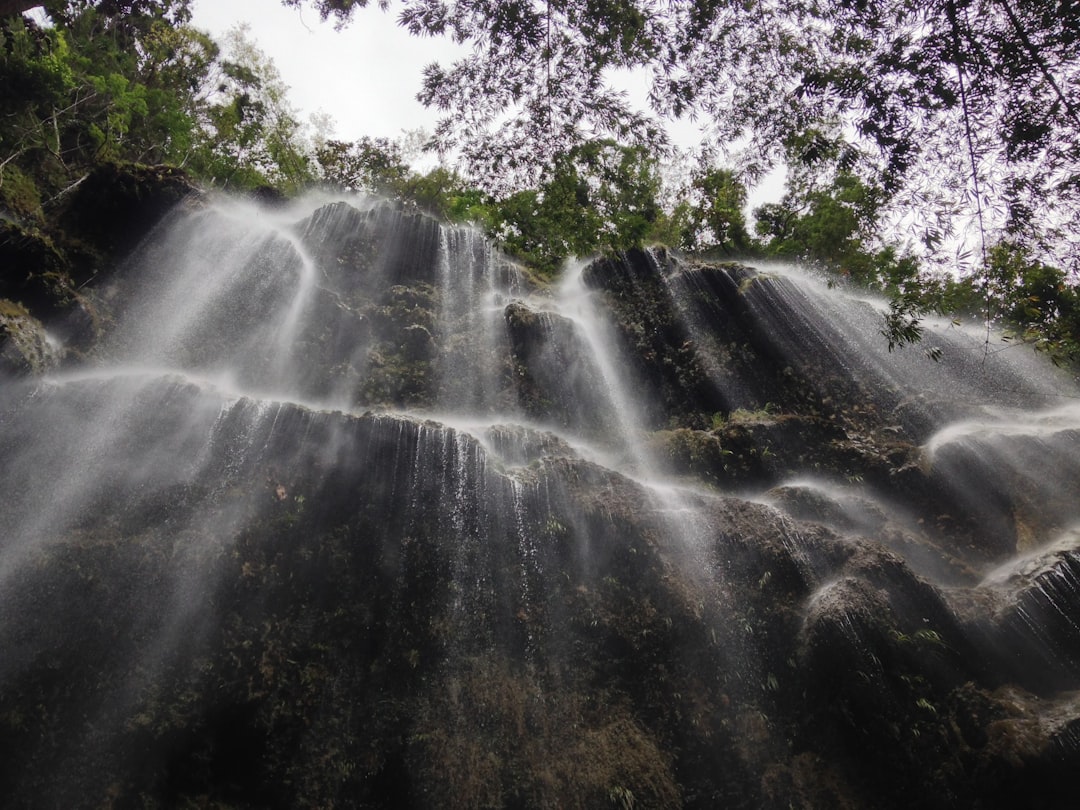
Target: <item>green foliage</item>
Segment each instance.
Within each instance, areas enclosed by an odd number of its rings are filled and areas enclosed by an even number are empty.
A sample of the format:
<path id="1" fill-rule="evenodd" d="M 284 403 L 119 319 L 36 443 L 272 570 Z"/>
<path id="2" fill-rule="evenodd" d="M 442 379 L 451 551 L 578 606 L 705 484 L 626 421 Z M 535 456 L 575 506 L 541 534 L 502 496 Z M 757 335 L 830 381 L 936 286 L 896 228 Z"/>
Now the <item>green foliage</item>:
<path id="1" fill-rule="evenodd" d="M 401 193 L 406 179 L 412 172 L 404 156 L 401 144 L 386 138 L 363 137 L 351 143 L 334 140 L 329 140 L 316 150 L 316 159 L 323 178 L 329 182 L 347 189 L 393 195 Z"/>
<path id="2" fill-rule="evenodd" d="M 773 255 L 800 259 L 850 276 L 862 283 L 875 284 L 879 282 L 874 254 L 865 248 L 866 238 L 876 224 L 882 195 L 850 173 L 841 171 L 824 182 L 801 181 L 795 173 L 789 179 L 785 195 L 780 203 L 766 204 L 755 211 L 757 234 L 767 240 L 767 252 Z"/>
<path id="3" fill-rule="evenodd" d="M 123 17 L 106 17 L 98 9 L 88 8 L 62 16 L 56 28 L 45 30 L 22 18 L 12 18 L 3 25 L 6 47 L 0 55 L 0 80 L 6 89 L 1 104 L 6 124 L 0 134 L 0 165 L 4 170 L 19 169 L 24 179 L 33 183 L 42 200 L 52 198 L 102 160 L 155 161 L 181 161 L 194 124 L 197 102 L 192 90 L 201 84 L 214 51 L 206 37 L 171 27 L 162 9 Z"/>
<path id="4" fill-rule="evenodd" d="M 48 203 L 102 162 L 119 161 L 183 166 L 199 177 L 232 188 L 249 188 L 270 183 L 290 192 L 307 184 L 313 179 L 301 128 L 287 100 L 287 90 L 270 61 L 239 28 L 226 38 L 227 58 L 208 36 L 185 25 L 190 15 L 186 0 L 131 2 L 72 2 L 49 7 L 56 27 L 43 29 L 28 19 L 13 17 L 3 23 L 0 53 L 0 112 L 6 124 L 0 132 L 0 184 L 5 176 L 17 178 L 22 210 L 7 193 L 4 202 L 14 216 L 27 216 L 25 201 L 37 196 Z"/>
<path id="5" fill-rule="evenodd" d="M 560 184 L 553 184 L 542 192 L 530 190 L 515 193 L 502 200 L 493 216 L 493 233 L 499 244 L 507 251 L 549 275 L 553 274 L 570 251 L 571 235 L 566 231 L 578 231 L 579 223 L 573 218 L 574 200 L 568 205 L 565 197 L 558 193 L 566 188 Z"/>
<path id="6" fill-rule="evenodd" d="M 914 239 L 939 256 L 970 215 L 987 246 L 1004 235 L 1020 240 L 1044 261 L 1074 273 L 1080 268 L 1080 183 L 1076 182 L 1080 113 L 1077 15 L 1064 13 L 1054 3 L 972 0 L 876 0 L 830 3 L 601 2 L 518 0 L 509 4 L 460 0 L 398 0 L 399 21 L 414 35 L 447 36 L 470 48 L 453 63 L 427 66 L 421 100 L 444 115 L 434 136 L 442 149 L 459 148 L 468 174 L 498 196 L 547 183 L 558 157 L 589 141 L 608 138 L 664 157 L 668 148 L 661 120 L 697 117 L 708 154 L 724 148 L 750 182 L 782 161 L 795 176 L 830 165 L 849 177 L 817 199 L 807 196 L 762 212 L 766 232 L 782 255 L 812 254 L 846 262 L 874 252 L 855 243 L 866 238 L 858 196 L 871 191 L 871 208 L 891 204 Z M 731 206 L 710 189 L 699 214 L 689 217 L 690 233 L 715 224 L 708 242 L 740 238 Z M 647 81 L 649 113 L 638 113 L 613 83 L 630 69 Z M 310 0 L 321 13 L 345 21 L 368 0 Z M 851 267 L 851 274 L 873 273 L 873 262 Z"/>
<path id="7" fill-rule="evenodd" d="M 729 252 L 746 252 L 751 244 L 751 237 L 747 229 L 744 212 L 747 202 L 747 189 L 730 169 L 713 168 L 695 173 L 692 179 L 691 187 L 701 201 L 695 206 L 686 205 L 686 219 L 681 246 L 690 248 L 719 249 Z"/>
<path id="8" fill-rule="evenodd" d="M 1017 244 L 1004 241 L 992 247 L 988 254 L 988 267 L 981 284 L 986 316 L 1011 330 L 1007 337 L 1029 343 L 1038 351 L 1047 353 L 1055 363 L 1080 360 L 1080 291 L 1066 273 L 1032 257 L 1029 251 Z M 975 297 L 972 289 L 966 298 L 970 302 Z"/>
<path id="9" fill-rule="evenodd" d="M 538 188 L 514 193 L 493 202 L 490 231 L 508 251 L 525 259 L 544 272 L 552 273 L 568 255 L 587 256 L 600 251 L 619 251 L 639 246 L 653 239 L 655 226 L 662 217 L 658 200 L 660 183 L 656 159 L 644 149 L 621 146 L 612 141 L 598 141 L 584 144 L 559 157 Z"/>
<path id="10" fill-rule="evenodd" d="M 990 249 L 987 281 L 991 297 L 1000 303 L 1000 316 L 1012 323 L 1044 330 L 1065 320 L 1075 320 L 1077 313 L 1077 293 L 1075 287 L 1068 284 L 1066 273 L 1035 259 L 1023 248 L 1013 243 L 1001 242 Z"/>
<path id="11" fill-rule="evenodd" d="M 855 155 L 842 137 L 826 127 L 812 126 L 789 136 L 784 143 L 784 157 L 789 168 L 784 195 L 779 203 L 766 204 L 755 211 L 755 230 L 765 241 L 764 248 L 768 254 L 802 261 L 848 276 L 865 285 L 880 286 L 882 281 L 876 268 L 880 260 L 869 247 L 886 197 L 882 190 L 864 181 L 853 170 Z"/>
<path id="12" fill-rule="evenodd" d="M 53 202 L 103 160 L 170 163 L 227 188 L 248 189 L 267 184 L 292 192 L 320 177 L 340 185 L 385 194 L 449 220 L 475 222 L 507 250 L 545 273 L 554 273 L 566 256 L 623 250 L 655 241 L 690 250 L 771 255 L 811 262 L 896 299 L 882 329 L 893 347 L 917 341 L 927 311 L 972 311 L 1016 330 L 1016 336 L 1061 359 L 1075 355 L 1074 227 L 1080 187 L 1066 170 L 1075 164 L 1079 106 L 1075 96 L 1074 24 L 1031 5 L 982 7 L 978 1 L 777 6 L 753 10 L 722 4 L 513 3 L 495 15 L 487 3 L 400 0 L 401 22 L 412 34 L 451 35 L 477 47 L 454 65 L 428 67 L 421 97 L 448 115 L 431 138 L 435 147 L 459 147 L 465 174 L 443 167 L 417 172 L 407 145 L 385 138 L 322 142 L 313 158 L 281 77 L 241 27 L 221 47 L 191 27 L 188 0 L 72 0 L 45 4 L 56 26 L 47 30 L 17 16 L 3 22 L 0 55 L 0 203 L 7 215 L 25 223 L 42 221 Z M 949 237 L 949 220 L 975 188 L 985 236 L 996 240 L 980 266 L 959 282 L 927 275 L 911 254 L 878 238 L 882 213 L 916 203 L 932 250 Z M 716 145 L 749 134 L 756 149 L 732 154 L 739 173 L 701 158 L 672 198 L 658 166 L 669 153 L 656 120 L 634 111 L 608 81 L 614 70 L 653 68 L 650 103 L 659 117 L 704 113 L 704 129 Z M 756 210 L 756 240 L 745 223 L 746 185 L 779 158 L 789 167 L 785 198 Z M 363 0 L 317 0 L 319 13 L 344 22 Z M 910 23 L 928 13 L 945 21 L 939 31 Z M 740 31 L 739 48 L 723 47 L 731 30 Z"/>
<path id="13" fill-rule="evenodd" d="M 216 90 L 207 101 L 201 126 L 196 129 L 196 145 L 189 164 L 198 175 L 208 177 L 225 187 L 245 189 L 270 184 L 286 192 L 293 192 L 312 182 L 314 175 L 296 114 L 286 98 L 288 91 L 271 59 L 250 40 L 248 28 L 241 26 L 230 31 L 226 38 L 227 59 L 220 61 Z"/>
<path id="14" fill-rule="evenodd" d="M 894 639 L 900 644 L 920 646 L 930 649 L 944 649 L 946 645 L 940 634 L 933 629 L 922 628 L 910 634 L 905 633 L 897 629 L 891 631 Z"/>
<path id="15" fill-rule="evenodd" d="M 925 331 L 921 325 L 921 317 L 926 311 L 926 305 L 917 297 L 905 297 L 901 296 L 890 301 L 890 311 L 886 314 L 881 334 L 887 339 L 889 351 L 919 343 Z"/>
<path id="16" fill-rule="evenodd" d="M 636 805 L 636 801 L 633 792 L 629 789 L 620 785 L 617 785 L 610 788 L 608 795 L 609 801 L 612 805 L 620 810 L 632 810 Z"/>
<path id="17" fill-rule="evenodd" d="M 4 195 L 5 207 L 15 216 L 25 215 L 34 198 L 40 199 L 42 190 L 38 189 L 36 179 L 43 164 L 58 165 L 60 148 L 59 109 L 68 104 L 67 98 L 74 88 L 68 57 L 66 38 L 59 31 L 45 31 L 18 17 L 2 26 L 3 46 L 0 50 L 0 112 L 4 125 L 0 130 L 0 183 L 7 185 Z"/>
<path id="18" fill-rule="evenodd" d="M 659 204 L 660 180 L 656 160 L 646 150 L 621 146 L 611 141 L 589 142 L 558 158 L 537 187 L 515 191 L 497 197 L 467 182 L 460 174 L 440 165 L 423 174 L 409 167 L 406 145 L 401 141 L 365 137 L 351 143 L 329 140 L 317 150 L 316 157 L 323 180 L 342 187 L 381 194 L 449 220 L 474 222 L 485 230 L 502 248 L 546 274 L 553 274 L 568 256 L 629 249 L 656 240 L 657 225 L 668 228 Z"/>
<path id="19" fill-rule="evenodd" d="M 425 173 L 418 172 L 410 167 L 407 157 L 408 150 L 403 140 L 364 137 L 350 143 L 330 139 L 316 149 L 315 157 L 322 181 L 350 190 L 374 193 L 414 206 L 436 217 L 455 222 L 473 222 L 485 228 L 490 222 L 490 208 L 487 195 L 476 188 L 469 186 L 459 174 L 443 166 L 438 166 Z"/>
<path id="20" fill-rule="evenodd" d="M 982 272 L 961 277 L 938 278 L 925 275 L 904 279 L 888 289 L 894 295 L 882 332 L 888 340 L 890 349 L 920 342 L 923 332 L 920 322 L 925 315 L 933 312 L 961 319 L 974 319 L 1004 332 L 1005 341 L 1030 344 L 1036 351 L 1047 354 L 1054 363 L 1074 363 L 1080 360 L 1080 291 L 1063 271 L 1033 258 L 1027 250 L 1017 244 L 1004 241 L 992 246 L 987 253 L 988 265 Z M 926 351 L 934 358 L 936 350 L 931 348 Z"/>
<path id="21" fill-rule="evenodd" d="M 726 421 L 732 423 L 742 423 L 765 422 L 772 421 L 775 417 L 775 406 L 771 403 L 766 403 L 760 408 L 755 410 L 751 410 L 743 408 L 737 408 L 729 414 Z M 723 423 L 713 426 L 720 427 Z"/>

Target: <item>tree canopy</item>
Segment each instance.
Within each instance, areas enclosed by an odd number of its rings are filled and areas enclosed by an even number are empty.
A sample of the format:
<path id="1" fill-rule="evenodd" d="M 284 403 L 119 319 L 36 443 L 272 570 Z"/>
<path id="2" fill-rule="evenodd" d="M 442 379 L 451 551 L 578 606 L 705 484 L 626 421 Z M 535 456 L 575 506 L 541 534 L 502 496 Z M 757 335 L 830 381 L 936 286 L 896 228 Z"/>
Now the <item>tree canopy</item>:
<path id="1" fill-rule="evenodd" d="M 781 158 L 820 163 L 827 149 L 808 134 L 825 130 L 824 143 L 840 138 L 844 148 L 831 151 L 834 167 L 885 193 L 899 216 L 921 209 L 912 233 L 932 248 L 971 222 L 993 241 L 1018 239 L 1063 263 L 1074 274 L 1080 267 L 1080 171 L 1080 86 L 1076 55 L 1080 16 L 1073 0 L 754 0 L 747 2 L 624 0 L 382 0 L 380 7 L 396 9 L 399 23 L 418 36 L 446 36 L 473 46 L 469 54 L 450 65 L 428 65 L 419 98 L 445 114 L 434 136 L 438 147 L 459 150 L 470 173 L 494 185 L 535 183 L 543 170 L 581 142 L 603 138 L 656 151 L 666 147 L 663 119 L 693 116 L 703 125 L 708 146 L 725 150 L 741 179 L 752 183 Z M 309 0 L 324 15 L 345 24 L 368 0 Z M 648 86 L 648 112 L 641 112 L 623 91 L 629 77 Z"/>
<path id="2" fill-rule="evenodd" d="M 703 125 L 702 155 L 722 155 L 735 180 L 752 185 L 778 161 L 787 164 L 789 191 L 784 200 L 759 212 L 757 229 L 772 253 L 813 257 L 860 280 L 874 282 L 898 295 L 889 340 L 898 338 L 897 323 L 916 331 L 916 313 L 965 296 L 940 294 L 946 283 L 918 279 L 918 266 L 888 245 L 866 243 L 866 235 L 888 232 L 931 267 L 936 263 L 982 293 L 984 318 L 1006 315 L 1015 321 L 1030 306 L 1015 306 L 1019 292 L 999 280 L 1002 254 L 1015 257 L 1009 266 L 1055 269 L 1064 285 L 1080 276 L 1080 12 L 1074 0 L 754 0 L 748 2 L 623 0 L 381 0 L 380 8 L 395 8 L 400 24 L 418 36 L 448 36 L 473 48 L 456 63 L 426 67 L 419 99 L 446 114 L 434 134 L 436 147 L 461 153 L 467 172 L 492 188 L 548 182 L 562 159 L 583 144 L 604 139 L 662 156 L 668 148 L 663 121 L 691 116 Z M 708 222 L 718 237 L 731 186 L 710 186 L 715 166 L 698 175 L 688 192 L 707 196 L 688 235 Z M 346 23 L 368 0 L 310 0 L 322 15 Z M 633 81 L 649 88 L 644 112 L 620 89 Z M 749 246 L 734 220 L 729 234 L 737 245 Z"/>
<path id="3" fill-rule="evenodd" d="M 59 195 L 104 160 L 173 164 L 221 186 L 244 189 L 268 183 L 292 190 L 314 179 L 299 123 L 287 99 L 287 90 L 269 58 L 238 28 L 221 44 L 188 25 L 188 0 L 141 0 L 93 3 L 71 1 L 49 9 L 56 25 L 47 29 L 17 15 L 6 18 L 0 28 L 0 205 L 20 216 L 41 219 L 43 203 Z"/>
<path id="4" fill-rule="evenodd" d="M 430 143 L 458 164 L 416 173 L 393 141 L 308 142 L 272 62 L 241 30 L 220 44 L 190 27 L 190 0 L 0 0 L 4 47 L 0 55 L 0 201 L 8 210 L 35 211 L 103 159 L 173 163 L 221 186 L 244 189 L 267 183 L 289 190 L 320 179 L 389 194 L 448 216 L 474 218 L 508 249 L 550 270 L 565 253 L 620 249 L 654 239 L 687 249 L 806 259 L 899 296 L 898 324 L 912 326 L 921 310 L 982 298 L 984 316 L 1028 321 L 1049 334 L 1048 322 L 1072 312 L 1069 295 L 1050 295 L 1053 284 L 1070 291 L 1080 270 L 1080 78 L 1076 56 L 1080 19 L 1075 0 L 754 0 L 744 2 L 631 0 L 377 0 L 413 36 L 444 36 L 471 47 L 457 62 L 426 66 L 418 98 L 443 114 Z M 777 164 L 787 169 L 784 199 L 758 209 L 753 225 L 744 216 L 748 189 Z M 279 0 L 286 6 L 308 6 L 341 25 L 356 24 L 368 0 Z M 702 129 L 702 142 L 691 156 L 679 156 L 667 139 L 665 123 L 692 117 Z M 10 15 L 41 5 L 57 25 L 48 31 Z M 931 273 L 935 262 L 962 277 L 967 292 Z M 626 87 L 646 87 L 644 98 L 630 97 Z"/>

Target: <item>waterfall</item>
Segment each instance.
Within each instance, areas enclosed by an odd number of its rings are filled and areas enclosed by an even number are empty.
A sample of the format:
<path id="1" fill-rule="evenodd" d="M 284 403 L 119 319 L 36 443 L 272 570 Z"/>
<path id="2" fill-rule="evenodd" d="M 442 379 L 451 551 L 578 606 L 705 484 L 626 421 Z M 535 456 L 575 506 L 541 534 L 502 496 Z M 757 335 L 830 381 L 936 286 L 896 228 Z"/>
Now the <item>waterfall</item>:
<path id="1" fill-rule="evenodd" d="M 659 249 L 573 263 L 551 284 L 495 250 L 480 234 L 374 198 L 314 196 L 271 209 L 225 198 L 175 211 L 129 258 L 85 291 L 102 316 L 102 337 L 84 359 L 0 385 L 0 726 L 0 787 L 9 807 L 143 805 L 418 807 L 1010 806 L 1021 798 L 1052 807 L 1080 758 L 1080 556 L 1080 417 L 1075 380 L 1029 356 L 945 322 L 927 322 L 938 363 L 916 348 L 890 352 L 880 334 L 883 303 L 826 285 L 795 267 L 696 263 Z"/>

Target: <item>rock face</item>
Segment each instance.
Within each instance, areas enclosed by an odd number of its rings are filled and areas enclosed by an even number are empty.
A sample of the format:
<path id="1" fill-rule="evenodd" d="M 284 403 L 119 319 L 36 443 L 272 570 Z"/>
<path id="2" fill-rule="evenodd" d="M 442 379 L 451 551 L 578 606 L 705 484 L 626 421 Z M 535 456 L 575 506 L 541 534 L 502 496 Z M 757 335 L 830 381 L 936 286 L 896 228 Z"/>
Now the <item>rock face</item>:
<path id="1" fill-rule="evenodd" d="M 17 368 L 36 351 L 31 313 L 3 309 L 3 329 L 28 331 L 0 391 L 0 790 L 7 806 L 755 808 L 1068 807 L 1080 754 L 1080 558 L 1075 533 L 1080 414 L 1066 405 L 1076 386 L 1031 362 L 976 363 L 964 333 L 940 328 L 941 363 L 885 351 L 874 308 L 790 270 L 697 265 L 657 250 L 571 267 L 558 287 L 541 288 L 468 229 L 451 228 L 373 199 L 319 200 L 263 206 L 228 200 L 173 211 L 125 262 L 80 290 L 101 330 L 58 370 Z"/>
<path id="2" fill-rule="evenodd" d="M 0 329 L 0 355 L 5 373 L 37 374 L 68 358 L 75 363 L 102 336 L 101 314 L 81 289 L 94 277 L 108 275 L 126 253 L 183 200 L 196 199 L 198 192 L 182 171 L 166 167 L 102 164 L 78 183 L 65 197 L 60 208 L 48 223 L 19 224 L 0 210 L 0 308 L 4 313 Z M 42 341 L 55 349 L 42 354 Z"/>

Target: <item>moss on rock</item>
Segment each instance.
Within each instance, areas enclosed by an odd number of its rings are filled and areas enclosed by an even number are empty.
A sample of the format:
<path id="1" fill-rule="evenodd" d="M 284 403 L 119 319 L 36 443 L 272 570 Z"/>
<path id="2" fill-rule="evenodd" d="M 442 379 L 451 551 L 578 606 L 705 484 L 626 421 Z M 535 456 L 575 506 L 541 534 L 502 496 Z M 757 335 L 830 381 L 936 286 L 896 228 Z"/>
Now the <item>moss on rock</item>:
<path id="1" fill-rule="evenodd" d="M 28 374 L 39 374 L 57 365 L 63 355 L 49 338 L 42 324 L 21 305 L 8 300 L 0 299 L 0 375 L 22 376 Z"/>

